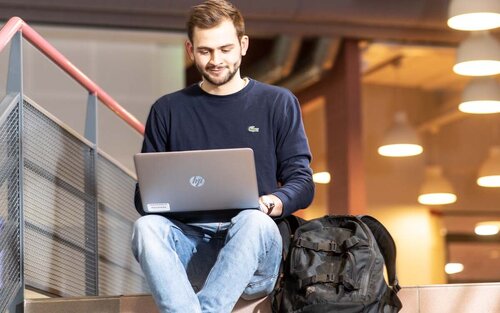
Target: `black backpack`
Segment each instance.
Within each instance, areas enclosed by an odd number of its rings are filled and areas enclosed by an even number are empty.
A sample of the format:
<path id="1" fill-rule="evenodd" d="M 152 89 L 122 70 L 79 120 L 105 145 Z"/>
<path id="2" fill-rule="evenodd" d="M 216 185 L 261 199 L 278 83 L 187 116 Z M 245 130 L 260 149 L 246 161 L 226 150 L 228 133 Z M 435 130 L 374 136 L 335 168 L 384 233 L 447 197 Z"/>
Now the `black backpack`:
<path id="1" fill-rule="evenodd" d="M 396 246 L 390 234 L 380 222 L 371 216 L 327 216 L 307 221 L 294 216 L 290 216 L 277 223 L 283 238 L 283 261 L 280 277 L 272 294 L 272 307 L 274 313 L 311 312 L 328 312 L 349 313 L 353 312 L 386 313 L 397 312 L 403 307 L 396 294 L 400 288 L 397 278 L 395 266 L 396 254 Z M 385 263 L 391 288 L 387 284 L 383 276 Z"/>

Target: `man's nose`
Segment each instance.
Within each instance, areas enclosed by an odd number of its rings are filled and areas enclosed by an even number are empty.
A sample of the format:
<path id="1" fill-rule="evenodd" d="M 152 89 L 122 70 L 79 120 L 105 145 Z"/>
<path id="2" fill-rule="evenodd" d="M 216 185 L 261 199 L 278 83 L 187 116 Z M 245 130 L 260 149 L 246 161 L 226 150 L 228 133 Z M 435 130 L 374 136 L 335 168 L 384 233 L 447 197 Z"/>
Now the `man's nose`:
<path id="1" fill-rule="evenodd" d="M 216 51 L 214 51 L 211 56 L 211 62 L 215 65 L 219 64 L 221 61 L 221 57 L 220 52 Z"/>

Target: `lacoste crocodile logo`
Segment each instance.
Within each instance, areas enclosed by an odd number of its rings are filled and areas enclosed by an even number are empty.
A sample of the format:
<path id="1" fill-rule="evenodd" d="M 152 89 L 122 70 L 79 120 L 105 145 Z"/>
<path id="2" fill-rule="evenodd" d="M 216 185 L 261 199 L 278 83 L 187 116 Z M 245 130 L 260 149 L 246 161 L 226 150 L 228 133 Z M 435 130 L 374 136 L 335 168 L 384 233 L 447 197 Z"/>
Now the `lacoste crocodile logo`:
<path id="1" fill-rule="evenodd" d="M 252 125 L 253 126 L 249 126 L 248 129 L 248 131 L 254 133 L 259 132 L 259 128 L 256 127 Z"/>

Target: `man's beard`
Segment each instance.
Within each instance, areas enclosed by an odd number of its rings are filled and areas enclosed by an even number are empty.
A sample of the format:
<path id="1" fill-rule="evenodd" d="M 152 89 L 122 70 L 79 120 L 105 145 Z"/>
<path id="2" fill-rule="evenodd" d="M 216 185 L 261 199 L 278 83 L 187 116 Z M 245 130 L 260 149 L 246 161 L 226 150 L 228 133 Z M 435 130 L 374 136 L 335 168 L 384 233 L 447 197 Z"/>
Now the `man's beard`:
<path id="1" fill-rule="evenodd" d="M 230 71 L 223 77 L 217 78 L 217 80 L 215 80 L 208 74 L 208 70 L 215 67 L 219 67 L 217 66 L 212 66 L 204 68 L 201 68 L 197 63 L 196 66 L 198 70 L 205 80 L 215 86 L 221 86 L 225 84 L 231 80 L 235 75 L 239 69 L 240 67 L 241 62 L 236 62 L 233 67 L 233 71 L 228 70 Z M 228 69 L 230 69 L 226 66 L 223 67 Z"/>

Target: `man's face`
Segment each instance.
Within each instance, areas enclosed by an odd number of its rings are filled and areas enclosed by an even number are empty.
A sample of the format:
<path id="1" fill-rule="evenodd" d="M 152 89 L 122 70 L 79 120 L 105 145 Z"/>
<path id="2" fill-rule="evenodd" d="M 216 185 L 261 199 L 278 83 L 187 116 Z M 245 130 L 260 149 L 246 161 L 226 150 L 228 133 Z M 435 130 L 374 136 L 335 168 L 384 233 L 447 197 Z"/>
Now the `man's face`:
<path id="1" fill-rule="evenodd" d="M 201 75 L 207 81 L 215 86 L 220 86 L 225 84 L 231 80 L 239 70 L 242 58 L 246 53 L 248 46 L 248 36 L 243 36 L 240 42 L 237 36 L 236 30 L 233 24 L 230 20 L 225 20 L 215 27 L 208 29 L 202 29 L 195 27 L 193 34 L 193 42 L 188 41 L 186 44 L 187 51 Z"/>

